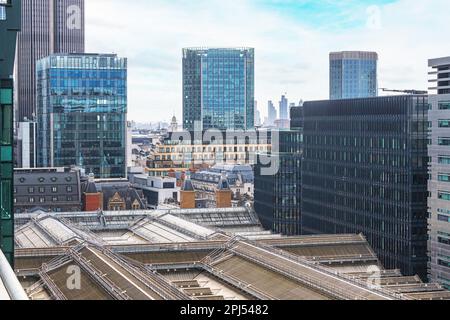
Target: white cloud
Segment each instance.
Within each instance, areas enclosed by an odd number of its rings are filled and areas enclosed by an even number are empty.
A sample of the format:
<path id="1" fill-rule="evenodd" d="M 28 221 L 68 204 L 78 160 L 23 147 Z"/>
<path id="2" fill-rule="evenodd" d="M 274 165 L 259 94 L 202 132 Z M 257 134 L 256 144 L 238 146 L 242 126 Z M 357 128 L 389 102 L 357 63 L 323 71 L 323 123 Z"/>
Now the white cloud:
<path id="1" fill-rule="evenodd" d="M 243 46 L 256 48 L 256 96 L 260 110 L 266 115 L 266 100 L 277 101 L 282 93 L 287 92 L 291 101 L 318 99 L 326 99 L 328 95 L 328 52 L 343 50 L 376 50 L 380 56 L 379 81 L 381 87 L 423 89 L 427 88 L 427 59 L 440 56 L 450 55 L 450 44 L 448 40 L 448 0 L 401 0 L 391 4 L 380 6 L 380 25 L 376 28 L 370 28 L 364 23 L 352 28 L 339 29 L 336 21 L 322 21 L 333 28 L 314 27 L 304 22 L 306 17 L 285 14 L 257 5 L 257 1 L 245 0 L 220 1 L 216 0 L 169 1 L 159 0 L 87 0 L 87 49 L 92 52 L 114 52 L 129 58 L 129 118 L 146 122 L 169 119 L 174 111 L 181 118 L 181 48 L 195 46 Z M 367 13 L 359 8 L 354 12 L 336 13 L 345 24 Z"/>

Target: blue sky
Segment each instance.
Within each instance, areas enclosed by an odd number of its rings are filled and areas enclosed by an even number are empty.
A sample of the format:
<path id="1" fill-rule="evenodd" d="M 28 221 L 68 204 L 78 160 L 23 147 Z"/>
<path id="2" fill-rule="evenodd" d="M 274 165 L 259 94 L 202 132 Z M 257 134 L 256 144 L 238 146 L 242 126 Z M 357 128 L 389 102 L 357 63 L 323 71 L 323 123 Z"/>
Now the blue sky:
<path id="1" fill-rule="evenodd" d="M 278 101 L 281 94 L 286 93 L 291 101 L 323 99 L 328 98 L 328 55 L 330 51 L 353 50 L 364 50 L 377 51 L 380 57 L 379 70 L 379 86 L 400 89 L 427 89 L 427 59 L 450 55 L 450 41 L 441 41 L 448 38 L 448 0 L 338 0 L 172 0 L 87 0 L 87 50 L 93 52 L 114 52 L 129 58 L 129 119 L 143 122 L 169 120 L 174 113 L 180 118 L 182 109 L 181 86 L 181 51 L 183 47 L 200 46 L 245 46 L 254 47 L 256 51 L 256 99 L 263 115 L 267 113 L 267 100 Z"/>

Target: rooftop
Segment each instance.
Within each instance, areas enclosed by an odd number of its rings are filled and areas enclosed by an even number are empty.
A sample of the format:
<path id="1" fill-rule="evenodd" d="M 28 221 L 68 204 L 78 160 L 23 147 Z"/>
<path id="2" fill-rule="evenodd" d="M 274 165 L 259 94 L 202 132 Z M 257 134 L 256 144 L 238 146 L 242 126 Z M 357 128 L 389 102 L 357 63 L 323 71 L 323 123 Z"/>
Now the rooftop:
<path id="1" fill-rule="evenodd" d="M 275 299 L 308 300 L 313 299 L 379 300 L 414 299 L 450 299 L 450 293 L 435 284 L 425 285 L 416 277 L 403 277 L 398 270 L 384 270 L 370 246 L 362 235 L 335 235 L 292 237 L 283 237 L 263 230 L 253 212 L 244 208 L 212 209 L 178 210 L 168 209 L 139 211 L 44 214 L 21 214 L 17 216 L 16 271 L 31 299 L 125 299 L 242 300 Z M 82 290 L 68 290 L 66 285 L 67 269 L 69 265 L 78 265 L 82 271 Z M 373 279 L 377 286 L 368 285 Z"/>

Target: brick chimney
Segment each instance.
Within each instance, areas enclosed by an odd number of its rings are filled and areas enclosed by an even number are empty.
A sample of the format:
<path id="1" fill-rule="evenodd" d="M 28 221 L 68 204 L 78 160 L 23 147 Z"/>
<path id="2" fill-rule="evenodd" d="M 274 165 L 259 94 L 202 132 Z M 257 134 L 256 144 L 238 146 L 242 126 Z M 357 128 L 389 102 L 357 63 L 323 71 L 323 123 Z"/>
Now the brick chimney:
<path id="1" fill-rule="evenodd" d="M 195 209 L 196 207 L 196 194 L 192 182 L 190 178 L 190 173 L 188 173 L 182 187 L 180 194 L 180 208 L 183 209 Z"/>
<path id="2" fill-rule="evenodd" d="M 225 173 L 222 173 L 222 176 L 218 184 L 216 191 L 216 207 L 219 208 L 231 208 L 232 206 L 232 192 L 231 190 Z"/>

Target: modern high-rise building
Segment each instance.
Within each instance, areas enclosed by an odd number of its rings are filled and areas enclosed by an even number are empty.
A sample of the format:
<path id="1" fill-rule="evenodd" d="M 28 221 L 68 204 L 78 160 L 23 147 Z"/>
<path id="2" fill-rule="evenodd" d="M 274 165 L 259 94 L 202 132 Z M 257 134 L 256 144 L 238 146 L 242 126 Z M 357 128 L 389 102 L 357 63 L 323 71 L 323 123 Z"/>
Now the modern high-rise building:
<path id="1" fill-rule="evenodd" d="M 291 130 L 279 131 L 279 142 L 273 139 L 271 143 L 279 143 L 278 152 L 272 152 L 273 161 L 279 161 L 279 169 L 277 173 L 272 175 L 264 175 L 262 170 L 265 166 L 259 163 L 255 166 L 254 199 L 254 203 L 255 211 L 264 227 L 269 230 L 286 235 L 292 236 L 301 234 L 301 173 L 303 130 L 303 112 L 302 108 L 291 108 Z"/>
<path id="2" fill-rule="evenodd" d="M 433 77 L 429 82 L 434 84 L 430 89 L 429 104 L 430 102 L 429 119 L 430 132 L 429 147 L 429 197 L 428 201 L 429 213 L 429 255 L 430 259 L 429 268 L 429 276 L 430 280 L 440 283 L 450 290 L 450 57 L 429 60 L 429 66 L 432 70 L 429 74 Z"/>
<path id="3" fill-rule="evenodd" d="M 36 65 L 37 61 L 53 53 L 83 53 L 85 49 L 85 31 L 84 0 L 22 0 L 22 28 L 18 38 L 16 66 L 16 81 L 17 100 L 15 120 L 19 122 L 26 120 L 34 120 L 36 113 Z"/>
<path id="4" fill-rule="evenodd" d="M 378 96 L 377 68 L 378 64 L 378 54 L 374 52 L 347 51 L 343 52 L 334 52 L 330 54 L 330 100 L 374 97 Z"/>
<path id="5" fill-rule="evenodd" d="M 98 178 L 126 178 L 127 94 L 127 59 L 113 54 L 54 54 L 40 60 L 37 65 L 37 118 L 38 122 L 37 147 L 37 159 L 39 167 L 69 167 L 74 165 L 85 168 L 86 173 L 92 173 Z"/>
<path id="6" fill-rule="evenodd" d="M 12 266 L 14 263 L 14 226 L 13 201 L 13 108 L 14 92 L 13 73 L 17 34 L 20 30 L 21 18 L 21 0 L 1 0 L 0 3 L 0 96 L 0 197 L 0 248 Z"/>
<path id="7" fill-rule="evenodd" d="M 281 120 L 284 120 L 289 119 L 288 104 L 288 100 L 285 95 L 282 95 L 281 100 L 279 103 L 280 117 Z"/>
<path id="8" fill-rule="evenodd" d="M 248 48 L 188 48 L 183 50 L 183 128 L 188 131 L 213 129 L 228 130 L 254 130 L 254 49 Z M 195 128 L 196 122 L 200 124 L 201 128 Z"/>
<path id="9" fill-rule="evenodd" d="M 372 98 L 309 102 L 304 103 L 304 135 L 302 171 L 302 233 L 307 234 L 338 234 L 361 233 L 367 238 L 387 268 L 400 269 L 407 275 L 417 274 L 423 278 L 427 276 L 427 147 L 428 101 L 427 96 L 412 95 Z"/>
<path id="10" fill-rule="evenodd" d="M 268 121 L 267 125 L 274 125 L 274 124 L 277 119 L 277 111 L 272 101 L 268 101 Z"/>

